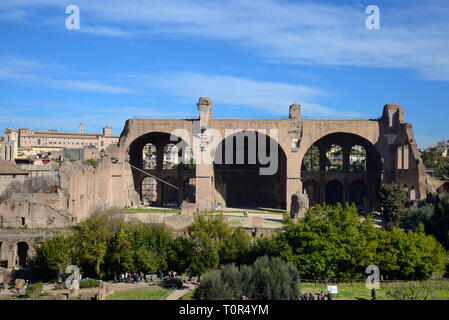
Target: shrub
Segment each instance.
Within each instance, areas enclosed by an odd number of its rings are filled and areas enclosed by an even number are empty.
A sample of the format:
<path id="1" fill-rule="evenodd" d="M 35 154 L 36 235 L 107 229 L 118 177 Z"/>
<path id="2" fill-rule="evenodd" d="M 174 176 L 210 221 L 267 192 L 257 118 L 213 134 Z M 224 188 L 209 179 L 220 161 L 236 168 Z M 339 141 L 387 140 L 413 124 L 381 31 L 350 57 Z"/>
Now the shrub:
<path id="1" fill-rule="evenodd" d="M 427 227 L 432 220 L 434 213 L 434 206 L 431 204 L 424 204 L 423 206 L 416 208 L 413 207 L 408 209 L 405 216 L 404 223 L 405 228 L 413 230 L 417 230 L 420 225 Z"/>
<path id="2" fill-rule="evenodd" d="M 259 300 L 294 300 L 298 299 L 300 288 L 300 278 L 298 269 L 293 265 L 284 261 L 280 257 L 270 258 L 266 255 L 257 259 L 252 266 L 245 265 L 238 267 L 232 264 L 223 266 L 218 270 L 209 271 L 202 275 L 200 284 L 194 294 L 195 299 L 206 300 L 237 300 L 245 296 L 250 299 Z"/>
<path id="3" fill-rule="evenodd" d="M 176 286 L 177 289 L 179 289 L 183 287 L 183 278 L 181 277 L 175 277 L 173 278 L 165 279 L 164 281 L 164 285 L 171 286 Z"/>
<path id="4" fill-rule="evenodd" d="M 396 300 L 422 300 L 433 299 L 435 298 L 433 293 L 434 289 L 431 283 L 427 281 L 425 282 L 418 282 L 415 281 L 411 282 L 407 282 L 393 283 L 389 285 L 387 290 L 386 295 Z"/>
<path id="5" fill-rule="evenodd" d="M 43 287 L 43 284 L 40 282 L 31 285 L 27 287 L 25 295 L 27 298 L 36 299 L 41 295 Z"/>
<path id="6" fill-rule="evenodd" d="M 83 162 L 83 163 L 88 164 L 94 167 L 96 167 L 96 166 L 98 162 L 97 160 L 92 159 L 88 159 L 84 161 Z"/>
<path id="7" fill-rule="evenodd" d="M 101 286 L 102 282 L 101 280 L 97 280 L 89 278 L 85 278 L 80 281 L 80 288 L 96 288 Z"/>

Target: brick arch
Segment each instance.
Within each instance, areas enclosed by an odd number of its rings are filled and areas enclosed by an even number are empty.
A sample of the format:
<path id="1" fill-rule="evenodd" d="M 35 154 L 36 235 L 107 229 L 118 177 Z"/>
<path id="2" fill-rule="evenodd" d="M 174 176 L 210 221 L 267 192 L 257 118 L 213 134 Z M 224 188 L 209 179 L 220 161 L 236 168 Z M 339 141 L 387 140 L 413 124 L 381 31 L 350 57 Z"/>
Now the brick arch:
<path id="1" fill-rule="evenodd" d="M 374 145 L 364 137 L 345 132 L 336 132 L 324 136 L 310 144 L 310 148 L 314 145 L 319 149 L 319 172 L 305 171 L 300 172 L 303 181 L 315 180 L 319 183 L 320 193 L 320 202 L 328 202 L 328 184 L 333 181 L 338 181 L 342 183 L 341 194 L 341 202 L 351 202 L 351 184 L 355 181 L 360 181 L 366 185 L 366 199 L 357 203 L 360 210 L 366 211 L 366 208 L 378 208 L 378 195 L 379 181 L 381 180 L 383 167 L 382 157 Z M 343 159 L 342 166 L 343 170 L 339 171 L 328 171 L 326 164 L 326 151 L 333 145 L 337 145 L 341 147 L 343 151 Z M 366 170 L 362 171 L 350 171 L 350 155 L 352 147 L 358 145 L 364 147 L 366 154 Z M 297 165 L 303 168 L 302 164 L 304 157 L 303 155 L 301 162 Z M 335 202 L 335 197 L 331 197 L 331 201 Z"/>
<path id="2" fill-rule="evenodd" d="M 327 139 L 328 141 L 327 143 L 323 143 L 329 146 L 335 144 L 341 146 L 345 145 L 350 149 L 356 145 L 360 145 L 364 147 L 367 155 L 367 157 L 369 152 L 376 158 L 375 161 L 382 163 L 382 159 L 379 151 L 374 144 L 363 136 L 355 134 L 349 132 L 337 131 L 332 133 L 321 135 L 318 139 L 311 141 L 307 142 L 307 144 L 301 146 L 302 153 L 300 155 L 300 166 L 303 160 L 306 153 L 312 146 L 324 141 Z M 352 138 L 352 141 L 345 141 L 345 137 Z"/>
<path id="3" fill-rule="evenodd" d="M 284 150 L 280 143 L 268 134 L 260 133 L 256 130 L 249 129 L 247 130 L 239 130 L 227 135 L 215 146 L 214 155 L 215 200 L 218 204 L 233 207 L 257 207 L 286 208 L 286 184 L 287 158 Z M 268 150 L 274 142 L 277 149 L 277 169 L 275 173 L 263 175 L 260 170 L 264 165 L 259 163 L 258 150 L 260 138 L 266 140 L 265 146 Z M 226 144 L 232 140 L 233 152 L 232 163 L 227 163 Z M 235 137 L 243 133 L 243 148 L 237 149 L 239 138 Z M 239 150 L 243 158 L 243 165 L 233 161 L 238 161 L 236 154 Z M 245 134 L 251 134 L 255 133 L 253 144 Z M 255 157 L 251 159 L 249 147 L 256 147 L 252 150 L 255 154 Z M 261 153 L 266 156 L 268 151 L 262 151 Z M 255 163 L 251 162 L 255 159 Z"/>
<path id="4" fill-rule="evenodd" d="M 146 144 L 151 143 L 156 146 L 156 152 L 162 154 L 166 145 L 173 144 L 181 143 L 184 145 L 192 148 L 195 159 L 196 157 L 195 150 L 192 146 L 189 141 L 186 141 L 180 137 L 178 137 L 178 141 L 170 141 L 171 132 L 152 131 L 138 137 L 133 140 L 129 145 L 126 151 L 130 158 L 129 159 L 130 164 L 140 168 L 142 159 L 142 152 L 143 148 Z"/>
<path id="5" fill-rule="evenodd" d="M 178 130 L 185 130 L 185 132 L 189 137 L 188 145 L 192 144 L 193 134 L 193 120 L 157 119 L 128 119 L 122 132 L 118 144 L 118 146 L 122 155 L 129 153 L 129 149 L 133 143 L 134 143 L 140 138 L 153 133 L 158 133 L 165 134 L 169 136 Z"/>
<path id="6" fill-rule="evenodd" d="M 345 133 L 359 136 L 368 141 L 374 146 L 378 143 L 380 131 L 379 120 L 302 120 L 303 126 L 303 131 L 308 134 L 303 135 L 300 149 L 305 153 L 315 142 L 328 135 L 339 133 Z"/>
<path id="7" fill-rule="evenodd" d="M 31 247 L 31 245 L 26 241 L 18 241 L 15 246 L 16 250 L 16 266 L 20 266 L 24 267 L 28 265 L 28 259 Z"/>

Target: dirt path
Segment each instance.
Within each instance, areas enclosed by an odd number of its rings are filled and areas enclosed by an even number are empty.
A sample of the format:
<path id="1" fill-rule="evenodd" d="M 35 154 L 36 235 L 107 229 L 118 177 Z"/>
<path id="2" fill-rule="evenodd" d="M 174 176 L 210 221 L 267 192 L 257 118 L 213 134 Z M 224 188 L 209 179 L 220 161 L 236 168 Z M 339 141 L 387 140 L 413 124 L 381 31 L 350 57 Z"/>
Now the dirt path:
<path id="1" fill-rule="evenodd" d="M 182 288 L 178 290 L 177 290 L 168 296 L 167 297 L 165 300 L 179 300 L 183 296 L 196 288 L 196 285 L 191 284 L 187 284 L 187 286 L 185 286 Z"/>

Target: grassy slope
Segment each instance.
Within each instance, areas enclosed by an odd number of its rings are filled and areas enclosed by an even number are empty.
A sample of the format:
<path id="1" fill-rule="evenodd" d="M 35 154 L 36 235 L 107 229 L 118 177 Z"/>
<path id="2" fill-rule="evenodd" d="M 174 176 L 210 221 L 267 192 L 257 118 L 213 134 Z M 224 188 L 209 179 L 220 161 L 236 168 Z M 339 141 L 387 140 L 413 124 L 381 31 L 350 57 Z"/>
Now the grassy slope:
<path id="1" fill-rule="evenodd" d="M 337 285 L 339 294 L 333 294 L 333 297 L 339 299 L 337 298 L 356 300 L 371 300 L 371 290 L 366 288 L 365 283 L 345 283 L 333 284 L 329 283 L 329 285 Z M 434 295 L 435 299 L 440 300 L 449 300 L 449 280 L 433 280 L 434 286 Z M 327 293 L 327 289 L 325 285 L 326 284 L 303 283 L 301 285 L 301 293 L 310 292 L 314 293 L 315 295 L 323 290 Z M 392 300 L 386 294 L 388 288 L 388 284 L 381 283 L 380 288 L 376 290 L 376 296 L 377 300 Z"/>
<path id="2" fill-rule="evenodd" d="M 146 287 L 144 288 L 140 288 L 136 289 L 126 290 L 114 293 L 106 298 L 108 300 L 163 300 L 175 290 L 170 290 L 158 287 Z"/>

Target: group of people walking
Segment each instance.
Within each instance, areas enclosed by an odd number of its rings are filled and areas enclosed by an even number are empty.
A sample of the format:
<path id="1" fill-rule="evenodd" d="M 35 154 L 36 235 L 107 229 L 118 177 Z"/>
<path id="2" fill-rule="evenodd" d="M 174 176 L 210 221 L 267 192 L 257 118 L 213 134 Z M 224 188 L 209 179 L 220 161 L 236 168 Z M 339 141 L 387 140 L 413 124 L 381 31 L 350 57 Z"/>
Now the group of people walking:
<path id="1" fill-rule="evenodd" d="M 299 300 L 332 300 L 332 293 L 328 291 L 328 294 L 326 295 L 323 290 L 318 294 L 316 294 L 316 299 L 315 296 L 313 293 L 307 292 L 299 297 Z"/>
<path id="2" fill-rule="evenodd" d="M 137 272 L 131 273 L 133 272 L 124 272 L 126 273 L 121 272 L 115 280 L 120 283 L 132 283 L 130 282 L 136 283 L 140 282 L 145 281 L 144 275 L 142 272 L 138 273 Z"/>
<path id="3" fill-rule="evenodd" d="M 156 280 L 157 275 L 146 275 L 145 276 L 143 272 L 121 272 L 121 273 L 115 276 L 115 281 L 118 283 L 131 283 L 148 282 L 148 279 L 153 284 Z M 166 277 L 171 278 L 175 278 L 177 275 L 176 271 L 171 270 L 167 272 Z M 162 281 L 164 277 L 164 273 L 161 273 L 159 277 L 160 280 Z"/>

